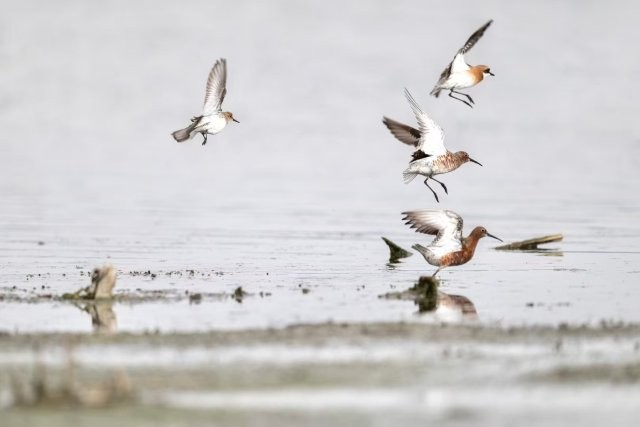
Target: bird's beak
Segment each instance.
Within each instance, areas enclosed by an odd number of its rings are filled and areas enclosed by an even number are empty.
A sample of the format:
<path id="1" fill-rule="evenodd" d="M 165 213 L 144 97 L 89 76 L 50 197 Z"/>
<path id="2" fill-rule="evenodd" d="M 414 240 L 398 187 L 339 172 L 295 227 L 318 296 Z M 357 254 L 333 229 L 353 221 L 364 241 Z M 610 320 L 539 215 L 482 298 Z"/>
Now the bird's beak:
<path id="1" fill-rule="evenodd" d="M 495 76 L 495 74 L 489 71 L 486 72 L 492 76 Z"/>
<path id="2" fill-rule="evenodd" d="M 469 158 L 469 162 L 470 161 L 477 164 L 481 166 L 484 166 L 481 163 L 471 158 Z"/>
<path id="3" fill-rule="evenodd" d="M 234 118 L 232 118 L 233 121 L 237 123 L 241 123 L 239 121 Z"/>
<path id="4" fill-rule="evenodd" d="M 503 242 L 503 240 L 487 232 L 486 235 L 500 241 L 501 242 Z"/>

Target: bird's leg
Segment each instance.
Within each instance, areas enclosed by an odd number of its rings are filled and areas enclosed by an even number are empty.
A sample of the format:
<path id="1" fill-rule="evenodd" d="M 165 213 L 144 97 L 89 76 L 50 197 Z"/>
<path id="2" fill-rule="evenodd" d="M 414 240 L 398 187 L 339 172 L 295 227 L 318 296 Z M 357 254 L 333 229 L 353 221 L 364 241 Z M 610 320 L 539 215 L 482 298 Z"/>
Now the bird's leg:
<path id="1" fill-rule="evenodd" d="M 424 183 L 430 190 L 433 194 L 437 202 L 439 203 L 439 199 L 438 196 L 434 190 L 429 186 L 428 181 L 429 177 L 427 177 L 424 181 Z"/>
<path id="2" fill-rule="evenodd" d="M 203 133 L 202 134 L 204 139 L 203 140 L 202 145 L 204 146 L 207 142 L 207 133 L 205 132 Z"/>
<path id="3" fill-rule="evenodd" d="M 437 274 L 442 268 L 443 267 L 439 267 L 434 273 L 431 277 L 434 278 L 435 278 L 435 277 Z"/>
<path id="4" fill-rule="evenodd" d="M 453 96 L 453 93 L 457 93 L 459 92 L 454 92 L 451 88 L 448 96 L 452 98 L 462 102 L 467 105 L 471 108 L 473 108 L 473 105 L 466 101 L 460 98 Z"/>
<path id="5" fill-rule="evenodd" d="M 465 96 L 472 104 L 475 104 L 474 100 L 466 93 L 460 92 L 453 89 L 452 90 L 453 92 L 457 94 Z"/>
<path id="6" fill-rule="evenodd" d="M 443 188 L 446 194 L 448 194 L 448 191 L 446 185 L 442 182 L 432 177 L 431 178 L 431 179 L 440 184 Z"/>

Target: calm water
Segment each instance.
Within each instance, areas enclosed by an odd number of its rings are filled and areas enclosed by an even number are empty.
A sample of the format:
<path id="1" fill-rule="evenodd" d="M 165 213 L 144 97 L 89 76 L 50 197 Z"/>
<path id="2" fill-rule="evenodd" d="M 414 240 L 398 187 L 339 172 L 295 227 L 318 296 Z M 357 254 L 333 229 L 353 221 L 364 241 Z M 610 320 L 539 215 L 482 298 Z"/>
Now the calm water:
<path id="1" fill-rule="evenodd" d="M 425 4 L 419 1 L 379 2 L 188 2 L 174 3 L 106 1 L 90 5 L 81 1 L 60 4 L 26 1 L 5 6 L 0 21 L 0 125 L 3 130 L 0 170 L 0 288 L 3 293 L 61 293 L 89 284 L 81 273 L 109 261 L 119 269 L 118 290 L 221 293 L 240 287 L 253 294 L 239 304 L 230 298 L 206 298 L 198 305 L 185 300 L 114 305 L 119 330 L 192 330 L 278 326 L 301 322 L 399 320 L 431 321 L 417 316 L 412 303 L 378 299 L 379 294 L 407 287 L 434 268 L 415 255 L 393 269 L 386 265 L 388 250 L 379 237 L 386 236 L 406 247 L 427 240 L 402 224 L 400 211 L 440 206 L 457 211 L 465 218 L 467 231 L 479 224 L 508 242 L 561 231 L 566 239 L 547 254 L 495 252 L 490 238 L 482 241 L 472 263 L 442 272 L 442 291 L 466 296 L 475 304 L 480 321 L 488 324 L 593 323 L 605 320 L 640 322 L 639 184 L 640 126 L 637 120 L 636 76 L 640 73 L 640 57 L 628 48 L 637 30 L 635 2 L 598 3 L 544 2 L 526 7 L 508 2 Z M 445 129 L 450 150 L 465 149 L 485 167 L 470 164 L 443 178 L 451 192 L 437 205 L 420 181 L 404 185 L 400 176 L 411 154 L 381 124 L 382 114 L 413 124 L 411 112 L 401 93 L 407 86 L 422 105 Z M 224 105 L 240 120 L 202 147 L 198 142 L 177 145 L 169 135 L 200 109 L 207 71 L 218 56 L 229 59 L 228 95 Z M 470 63 L 488 63 L 496 76 L 470 91 L 478 106 L 472 110 L 450 99 L 427 97 L 438 75 L 470 33 L 491 17 L 496 21 L 468 57 Z M 31 304 L 0 301 L 0 330 L 91 331 L 90 317 L 71 304 Z M 154 280 L 127 272 L 149 270 L 159 275 Z M 195 269 L 195 277 L 164 274 Z"/>

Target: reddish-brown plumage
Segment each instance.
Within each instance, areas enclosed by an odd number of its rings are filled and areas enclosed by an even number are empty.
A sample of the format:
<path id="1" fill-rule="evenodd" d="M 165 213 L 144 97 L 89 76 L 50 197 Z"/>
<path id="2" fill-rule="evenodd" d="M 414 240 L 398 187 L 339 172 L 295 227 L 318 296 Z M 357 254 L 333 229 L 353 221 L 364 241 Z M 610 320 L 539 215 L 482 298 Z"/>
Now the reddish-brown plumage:
<path id="1" fill-rule="evenodd" d="M 484 72 L 487 68 L 486 66 L 480 65 L 478 66 L 472 66 L 468 71 L 473 77 L 474 83 L 475 81 L 474 85 L 477 84 L 483 80 L 484 76 Z"/>
<path id="2" fill-rule="evenodd" d="M 424 210 L 403 212 L 405 222 L 418 232 L 437 236 L 430 245 L 426 247 L 415 243 L 412 248 L 419 252 L 429 264 L 439 267 L 432 276 L 436 275 L 442 268 L 464 264 L 473 258 L 477 246 L 480 239 L 486 236 L 502 241 L 501 239 L 487 232 L 486 228 L 481 226 L 475 227 L 467 237 L 462 237 L 463 220 L 461 216 L 451 210 L 441 210 L 430 209 Z"/>
<path id="3" fill-rule="evenodd" d="M 441 258 L 440 263 L 441 267 L 461 265 L 466 263 L 473 258 L 479 240 L 487 235 L 486 229 L 482 227 L 475 227 L 468 237 L 462 239 L 462 250 L 447 254 Z"/>
<path id="4" fill-rule="evenodd" d="M 466 152 L 462 151 L 456 152 L 455 153 L 448 151 L 447 153 L 442 155 L 438 156 L 433 165 L 434 174 L 441 174 L 450 172 L 458 168 L 465 163 L 469 161 L 469 156 Z"/>

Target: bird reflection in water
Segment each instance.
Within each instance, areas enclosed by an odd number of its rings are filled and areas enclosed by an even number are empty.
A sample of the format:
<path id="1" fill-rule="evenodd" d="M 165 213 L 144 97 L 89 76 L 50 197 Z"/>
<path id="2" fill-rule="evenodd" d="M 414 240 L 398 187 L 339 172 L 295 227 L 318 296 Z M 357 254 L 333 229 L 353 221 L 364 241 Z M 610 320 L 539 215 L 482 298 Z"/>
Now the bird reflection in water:
<path id="1" fill-rule="evenodd" d="M 416 284 L 407 290 L 399 292 L 393 292 L 380 296 L 383 298 L 389 299 L 412 300 L 418 307 L 418 314 L 427 316 L 436 321 L 453 322 L 470 321 L 474 321 L 478 319 L 477 311 L 472 301 L 465 296 L 448 294 L 438 290 L 438 280 L 430 276 L 421 276 Z"/>
<path id="2" fill-rule="evenodd" d="M 99 301 L 93 301 L 80 304 L 76 304 L 77 307 L 90 315 L 94 333 L 107 334 L 113 334 L 117 332 L 117 318 L 114 310 L 113 309 L 113 300 L 101 300 Z"/>

